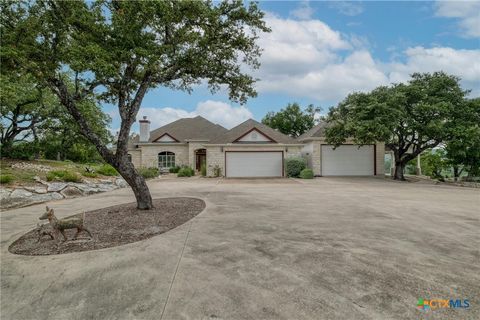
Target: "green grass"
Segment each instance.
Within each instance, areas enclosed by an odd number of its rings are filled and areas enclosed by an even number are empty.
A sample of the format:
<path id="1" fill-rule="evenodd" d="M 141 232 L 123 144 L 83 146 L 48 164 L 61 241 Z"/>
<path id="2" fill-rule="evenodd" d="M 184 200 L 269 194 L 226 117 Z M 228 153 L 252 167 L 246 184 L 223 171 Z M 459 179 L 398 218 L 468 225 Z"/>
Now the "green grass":
<path id="1" fill-rule="evenodd" d="M 35 184 L 35 178 L 36 176 L 45 181 L 70 181 L 74 182 L 81 181 L 82 176 L 92 178 L 101 178 L 104 176 L 117 176 L 118 174 L 114 168 L 107 164 L 91 163 L 76 163 L 69 161 L 41 160 L 34 160 L 30 161 L 24 160 L 16 160 L 3 158 L 0 162 L 0 172 L 2 176 L 9 176 L 14 177 L 10 184 L 29 185 Z M 12 165 L 20 162 L 36 165 L 40 165 L 52 169 L 48 171 L 22 168 L 14 168 Z M 87 173 L 85 169 L 87 167 L 93 169 L 93 173 Z M 65 171 L 69 172 L 65 177 Z"/>
<path id="2" fill-rule="evenodd" d="M 77 172 L 74 172 L 66 170 L 53 170 L 49 172 L 48 172 L 46 176 L 47 181 L 56 181 L 75 182 L 81 182 L 82 180 L 80 176 Z"/>
<path id="3" fill-rule="evenodd" d="M 99 177 L 98 176 L 98 174 L 94 172 L 89 172 L 86 171 L 82 172 L 82 175 L 86 177 L 93 178 Z"/>
<path id="4" fill-rule="evenodd" d="M 115 168 L 108 164 L 104 164 L 97 168 L 96 167 L 96 172 L 102 175 L 107 176 L 117 176 L 118 174 L 118 173 Z"/>
<path id="5" fill-rule="evenodd" d="M 8 184 L 14 181 L 14 177 L 10 175 L 6 174 L 6 175 L 1 174 L 3 175 L 0 175 L 0 184 Z"/>

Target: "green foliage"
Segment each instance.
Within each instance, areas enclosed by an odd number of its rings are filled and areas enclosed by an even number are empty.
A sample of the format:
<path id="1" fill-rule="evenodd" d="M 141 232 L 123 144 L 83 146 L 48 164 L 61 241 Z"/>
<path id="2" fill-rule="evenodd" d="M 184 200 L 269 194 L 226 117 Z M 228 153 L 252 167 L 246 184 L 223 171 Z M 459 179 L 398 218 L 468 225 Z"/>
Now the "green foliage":
<path id="1" fill-rule="evenodd" d="M 327 142 L 336 145 L 344 143 L 347 138 L 352 137 L 357 144 L 370 144 L 382 140 L 396 155 L 397 167 L 403 167 L 423 151 L 437 146 L 441 143 L 450 140 L 465 119 L 471 117 L 471 108 L 467 107 L 466 98 L 467 91 L 462 90 L 459 78 L 440 72 L 435 73 L 413 74 L 411 79 L 405 84 L 397 84 L 387 87 L 380 87 L 368 93 L 352 93 L 335 107 L 330 110 L 327 121 L 329 125 L 326 129 Z M 394 178 L 404 179 L 402 175 Z"/>
<path id="2" fill-rule="evenodd" d="M 285 134 L 293 137 L 297 137 L 309 130 L 316 124 L 315 115 L 322 110 L 321 109 L 310 104 L 303 112 L 298 103 L 289 104 L 289 103 L 286 108 L 276 112 L 270 112 L 262 119 L 262 123 L 280 131 Z"/>
<path id="3" fill-rule="evenodd" d="M 108 164 L 104 164 L 102 165 L 96 169 L 96 172 L 99 174 L 106 176 L 117 176 L 118 174 L 117 170 L 115 168 Z"/>
<path id="4" fill-rule="evenodd" d="M 221 176 L 222 175 L 222 171 L 219 165 L 215 165 L 213 169 L 213 173 L 214 177 L 218 177 L 217 178 Z"/>
<path id="5" fill-rule="evenodd" d="M 151 167 L 147 168 L 139 168 L 138 171 L 145 179 L 149 179 L 154 178 L 159 176 L 160 172 L 158 168 L 154 167 Z"/>
<path id="6" fill-rule="evenodd" d="M 287 158 L 285 161 L 285 168 L 287 176 L 288 177 L 299 177 L 301 171 L 305 169 L 306 167 L 306 163 L 305 159 L 301 158 Z"/>
<path id="7" fill-rule="evenodd" d="M 207 168 L 205 163 L 204 162 L 201 166 L 200 172 L 201 170 L 201 175 L 205 177 L 207 172 Z"/>
<path id="8" fill-rule="evenodd" d="M 98 174 L 94 172 L 89 172 L 86 171 L 82 172 L 82 175 L 86 177 L 95 178 L 99 177 L 98 176 Z"/>
<path id="9" fill-rule="evenodd" d="M 4 174 L 0 175 L 0 184 L 8 184 L 14 181 L 14 177 L 10 175 L 2 175 Z"/>
<path id="10" fill-rule="evenodd" d="M 452 139 L 446 142 L 446 156 L 449 163 L 453 166 L 456 177 L 460 176 L 461 172 L 467 170 L 469 179 L 480 176 L 480 98 L 467 100 L 466 106 L 470 111 L 465 113 L 461 122 L 456 128 Z"/>
<path id="11" fill-rule="evenodd" d="M 181 168 L 180 166 L 174 166 L 176 167 L 171 167 L 169 170 L 170 173 L 178 173 Z"/>
<path id="12" fill-rule="evenodd" d="M 203 80 L 212 92 L 226 89 L 231 100 L 244 104 L 249 97 L 256 96 L 254 77 L 244 71 L 258 68 L 261 51 L 257 43 L 260 33 L 270 31 L 263 20 L 264 14 L 255 2 L 231 1 L 126 1 L 98 0 L 94 1 L 27 1 L 20 3 L 13 1 L 2 3 L 2 21 L 0 25 L 2 38 L 1 55 L 2 67 L 1 74 L 31 74 L 37 84 L 50 90 L 67 110 L 84 137 L 95 146 L 105 161 L 111 164 L 126 160 L 121 157 L 127 150 L 129 133 L 147 91 L 159 87 L 189 92 Z M 92 103 L 97 106 L 103 103 L 117 104 L 122 119 L 114 153 L 100 136 L 86 109 Z M 146 187 L 141 179 L 130 179 L 132 188 Z M 148 208 L 152 206 L 151 201 L 143 200 L 137 198 L 139 207 Z M 121 174 L 135 175 L 129 169 Z"/>
<path id="13" fill-rule="evenodd" d="M 80 176 L 75 172 L 74 172 L 67 170 L 53 170 L 48 172 L 46 177 L 48 182 L 49 181 L 56 181 L 54 180 L 69 182 L 81 182 L 82 180 Z"/>
<path id="14" fill-rule="evenodd" d="M 446 157 L 445 158 L 446 152 L 442 149 L 436 149 L 434 150 L 428 150 L 424 152 L 421 156 L 421 164 L 422 174 L 429 176 L 435 179 L 444 180 L 444 175 L 443 177 L 442 171 L 449 168 Z"/>
<path id="15" fill-rule="evenodd" d="M 177 174 L 178 177 L 189 177 L 194 176 L 195 172 L 194 171 L 191 167 L 187 167 L 185 166 L 180 169 Z"/>
<path id="16" fill-rule="evenodd" d="M 303 179 L 312 179 L 314 178 L 314 174 L 312 169 L 306 168 L 301 171 L 299 177 Z"/>

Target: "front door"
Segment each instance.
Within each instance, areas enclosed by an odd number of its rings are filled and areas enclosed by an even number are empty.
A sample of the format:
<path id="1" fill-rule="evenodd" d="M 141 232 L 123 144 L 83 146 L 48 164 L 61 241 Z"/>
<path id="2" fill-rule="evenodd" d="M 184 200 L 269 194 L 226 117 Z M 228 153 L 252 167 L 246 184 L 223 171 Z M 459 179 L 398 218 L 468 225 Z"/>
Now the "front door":
<path id="1" fill-rule="evenodd" d="M 197 171 L 200 171 L 203 164 L 206 164 L 206 151 L 205 149 L 201 149 L 196 151 L 195 156 L 196 162 L 195 167 Z"/>

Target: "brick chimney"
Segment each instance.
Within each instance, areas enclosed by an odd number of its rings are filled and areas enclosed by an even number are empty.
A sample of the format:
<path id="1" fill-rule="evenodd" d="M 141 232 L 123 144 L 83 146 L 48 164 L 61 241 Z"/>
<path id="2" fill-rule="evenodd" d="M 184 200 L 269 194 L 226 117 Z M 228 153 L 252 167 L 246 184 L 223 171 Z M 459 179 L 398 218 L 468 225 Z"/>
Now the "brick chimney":
<path id="1" fill-rule="evenodd" d="M 146 119 L 148 118 L 145 116 L 144 115 L 142 120 L 139 120 L 140 128 L 140 135 L 139 142 L 148 142 L 150 138 L 150 121 Z"/>

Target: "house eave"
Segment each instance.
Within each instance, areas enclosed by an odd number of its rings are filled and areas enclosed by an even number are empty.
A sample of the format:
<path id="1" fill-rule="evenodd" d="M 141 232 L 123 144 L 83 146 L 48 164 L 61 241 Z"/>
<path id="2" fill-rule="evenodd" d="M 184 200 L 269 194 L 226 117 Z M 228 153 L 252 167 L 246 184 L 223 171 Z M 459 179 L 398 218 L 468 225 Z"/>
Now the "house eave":
<path id="1" fill-rule="evenodd" d="M 208 146 L 229 147 L 279 147 L 295 147 L 295 146 L 299 147 L 304 146 L 304 143 L 287 144 L 283 143 L 225 143 L 221 144 L 204 144 L 204 146 L 208 147 Z"/>

